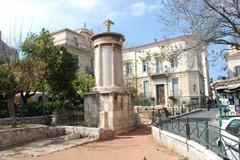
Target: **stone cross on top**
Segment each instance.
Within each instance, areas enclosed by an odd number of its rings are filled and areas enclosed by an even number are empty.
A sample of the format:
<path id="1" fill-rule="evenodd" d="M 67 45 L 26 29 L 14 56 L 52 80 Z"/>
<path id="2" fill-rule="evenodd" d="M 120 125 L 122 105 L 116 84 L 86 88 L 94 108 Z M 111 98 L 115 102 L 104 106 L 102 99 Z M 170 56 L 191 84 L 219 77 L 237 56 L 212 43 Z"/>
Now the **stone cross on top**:
<path id="1" fill-rule="evenodd" d="M 107 19 L 106 19 L 104 23 L 106 28 L 106 31 L 109 32 L 110 30 L 110 26 L 114 24 L 111 20 Z"/>

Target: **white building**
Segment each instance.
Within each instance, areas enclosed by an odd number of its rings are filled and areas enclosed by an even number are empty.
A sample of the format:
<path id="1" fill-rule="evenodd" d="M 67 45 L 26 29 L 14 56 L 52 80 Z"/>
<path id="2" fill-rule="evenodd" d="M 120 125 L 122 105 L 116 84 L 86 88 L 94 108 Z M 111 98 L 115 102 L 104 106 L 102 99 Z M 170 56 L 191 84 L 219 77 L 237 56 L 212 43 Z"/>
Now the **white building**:
<path id="1" fill-rule="evenodd" d="M 227 64 L 227 69 L 229 78 L 234 78 L 240 76 L 240 51 L 235 49 L 230 49 L 228 53 L 225 58 L 226 58 Z"/>
<path id="2" fill-rule="evenodd" d="M 196 47 L 192 47 L 198 43 L 192 35 L 188 35 L 155 42 L 139 46 L 124 49 L 123 54 L 123 61 L 124 63 L 123 67 L 125 84 L 129 87 L 131 85 L 137 88 L 137 96 L 154 99 L 154 103 L 163 107 L 167 107 L 175 105 L 194 103 L 202 103 L 205 98 L 209 96 L 209 83 L 208 70 L 207 51 L 200 46 Z"/>

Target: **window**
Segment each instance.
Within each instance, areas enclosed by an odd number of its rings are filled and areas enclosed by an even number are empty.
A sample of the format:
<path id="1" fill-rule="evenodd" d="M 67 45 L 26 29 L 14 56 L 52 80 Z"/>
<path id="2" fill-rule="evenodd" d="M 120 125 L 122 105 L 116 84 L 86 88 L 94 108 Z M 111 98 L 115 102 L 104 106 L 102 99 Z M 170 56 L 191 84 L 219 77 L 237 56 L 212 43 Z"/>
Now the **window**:
<path id="1" fill-rule="evenodd" d="M 145 97 L 149 97 L 149 81 L 143 81 L 143 92 L 144 90 L 143 96 Z"/>
<path id="2" fill-rule="evenodd" d="M 172 77 L 172 84 L 173 96 L 178 96 L 179 94 L 179 82 L 178 77 L 174 77 L 173 79 Z"/>
<path id="3" fill-rule="evenodd" d="M 240 132 L 239 129 L 240 131 L 240 120 L 238 119 L 234 119 L 236 120 L 232 120 L 226 128 L 226 131 L 232 134 L 234 134 L 238 136 L 239 136 Z"/>
<path id="4" fill-rule="evenodd" d="M 143 72 L 147 72 L 148 65 L 146 59 L 144 60 L 142 60 L 142 70 Z"/>
<path id="5" fill-rule="evenodd" d="M 236 77 L 240 76 L 240 66 L 236 66 L 235 69 Z"/>
<path id="6" fill-rule="evenodd" d="M 74 45 L 78 46 L 79 45 L 78 38 L 77 37 L 73 37 L 73 39 Z"/>
<path id="7" fill-rule="evenodd" d="M 125 64 L 126 74 L 127 76 L 131 75 L 132 71 L 131 70 L 131 63 L 127 63 Z"/>
<path id="8" fill-rule="evenodd" d="M 163 68 L 162 67 L 162 63 L 159 56 L 158 58 L 157 56 L 156 61 L 156 73 L 158 73 L 162 72 Z"/>
<path id="9" fill-rule="evenodd" d="M 172 62 L 171 64 L 173 69 L 176 69 L 178 66 L 177 57 L 173 57 Z"/>

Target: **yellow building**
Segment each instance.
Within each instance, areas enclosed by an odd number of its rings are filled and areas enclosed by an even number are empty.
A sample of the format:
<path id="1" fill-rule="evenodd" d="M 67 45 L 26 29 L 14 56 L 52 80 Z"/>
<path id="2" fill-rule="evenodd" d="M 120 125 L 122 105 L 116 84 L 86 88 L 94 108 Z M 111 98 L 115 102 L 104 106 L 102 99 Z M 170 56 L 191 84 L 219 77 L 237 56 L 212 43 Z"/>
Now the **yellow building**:
<path id="1" fill-rule="evenodd" d="M 204 102 L 205 98 L 209 96 L 209 83 L 208 70 L 207 51 L 197 43 L 196 39 L 192 35 L 188 35 L 160 41 L 156 41 L 148 44 L 124 49 L 123 54 L 123 60 L 124 64 L 123 67 L 125 83 L 127 87 L 132 86 L 137 88 L 137 96 L 151 99 L 155 105 L 159 105 L 161 107 L 168 107 L 185 105 L 189 104 L 200 104 Z"/>
<path id="2" fill-rule="evenodd" d="M 66 47 L 69 52 L 78 56 L 79 62 L 79 69 L 84 72 L 91 73 L 93 73 L 93 51 L 91 37 L 93 34 L 92 32 L 85 28 L 82 28 L 74 31 L 67 28 L 60 30 L 52 33 L 53 40 L 55 45 L 62 45 Z"/>

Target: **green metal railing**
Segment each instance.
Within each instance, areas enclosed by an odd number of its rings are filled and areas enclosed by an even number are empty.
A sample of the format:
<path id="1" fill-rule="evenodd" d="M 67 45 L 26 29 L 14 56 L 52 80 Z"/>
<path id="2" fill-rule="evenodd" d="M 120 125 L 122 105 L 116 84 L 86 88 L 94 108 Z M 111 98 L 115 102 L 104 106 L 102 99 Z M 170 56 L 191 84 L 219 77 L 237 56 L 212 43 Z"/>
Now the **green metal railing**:
<path id="1" fill-rule="evenodd" d="M 156 114 L 152 114 L 156 117 L 153 117 L 153 125 L 160 128 L 161 129 L 175 134 L 184 137 L 188 140 L 192 140 L 206 147 L 206 149 L 209 149 L 219 155 L 225 159 L 236 160 L 240 160 L 240 143 L 239 138 L 238 136 L 238 140 L 228 137 L 224 134 L 222 133 L 225 131 L 220 128 L 210 125 L 207 121 L 205 122 L 199 122 L 193 119 L 167 119 L 163 120 L 156 115 Z"/>

